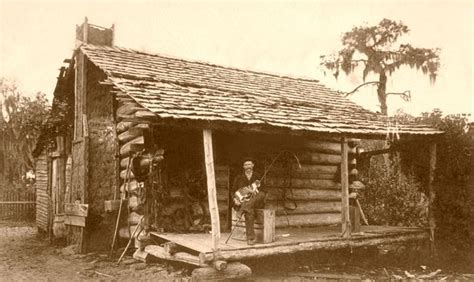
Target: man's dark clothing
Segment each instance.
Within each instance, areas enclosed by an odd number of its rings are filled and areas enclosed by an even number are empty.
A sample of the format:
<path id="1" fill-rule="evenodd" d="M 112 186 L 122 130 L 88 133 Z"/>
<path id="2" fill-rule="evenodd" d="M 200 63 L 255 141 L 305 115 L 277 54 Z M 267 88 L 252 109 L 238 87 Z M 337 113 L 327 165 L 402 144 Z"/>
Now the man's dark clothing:
<path id="1" fill-rule="evenodd" d="M 246 235 L 248 240 L 255 240 L 254 222 L 255 218 L 255 209 L 259 209 L 264 208 L 265 191 L 261 191 L 263 187 L 261 186 L 258 188 L 260 192 L 255 195 L 249 200 L 244 202 L 239 206 L 234 205 L 234 209 L 245 215 Z M 253 173 L 249 180 L 244 172 L 235 177 L 232 189 L 232 193 L 234 193 L 239 189 L 243 187 L 248 186 L 261 178 L 257 174 Z"/>

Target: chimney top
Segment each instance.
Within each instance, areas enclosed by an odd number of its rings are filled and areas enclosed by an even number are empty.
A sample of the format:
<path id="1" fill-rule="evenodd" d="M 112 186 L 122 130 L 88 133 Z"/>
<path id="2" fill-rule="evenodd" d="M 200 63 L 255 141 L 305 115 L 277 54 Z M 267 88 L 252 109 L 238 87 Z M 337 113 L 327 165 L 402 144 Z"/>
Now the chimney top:
<path id="1" fill-rule="evenodd" d="M 76 48 L 83 44 L 83 43 L 97 45 L 113 46 L 114 36 L 114 25 L 111 26 L 111 28 L 107 28 L 92 24 L 88 23 L 87 17 L 85 17 L 84 23 L 79 26 L 76 25 Z"/>

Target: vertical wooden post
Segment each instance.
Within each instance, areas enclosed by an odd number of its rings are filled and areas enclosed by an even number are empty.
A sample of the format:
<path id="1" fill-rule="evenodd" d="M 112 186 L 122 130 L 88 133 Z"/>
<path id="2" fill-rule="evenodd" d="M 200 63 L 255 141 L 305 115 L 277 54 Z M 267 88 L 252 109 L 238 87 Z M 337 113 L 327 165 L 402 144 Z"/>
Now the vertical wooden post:
<path id="1" fill-rule="evenodd" d="M 342 238 L 349 238 L 351 235 L 351 228 L 349 206 L 349 182 L 348 159 L 348 145 L 346 137 L 342 137 L 341 140 L 341 187 L 342 191 L 341 196 L 341 212 L 342 234 Z"/>
<path id="2" fill-rule="evenodd" d="M 215 254 L 218 250 L 220 239 L 220 223 L 216 192 L 215 174 L 214 165 L 213 153 L 212 138 L 212 131 L 208 129 L 203 129 L 203 138 L 204 150 L 207 181 L 208 194 L 209 208 L 211 218 L 212 234 L 212 240 L 213 250 Z"/>
<path id="3" fill-rule="evenodd" d="M 65 195 L 65 147 L 64 136 L 57 136 L 56 138 L 57 148 L 58 157 L 57 161 L 58 163 L 58 183 L 59 191 L 58 189 L 59 195 L 58 200 L 59 204 L 59 208 L 58 213 L 64 213 Z"/>
<path id="4" fill-rule="evenodd" d="M 429 199 L 428 206 L 428 219 L 430 231 L 430 239 L 433 249 L 434 247 L 434 233 L 436 225 L 433 210 L 433 205 L 435 197 L 435 194 L 432 183 L 433 183 L 435 170 L 436 166 L 436 151 L 437 147 L 435 142 L 429 145 L 429 173 L 427 186 L 428 198 Z"/>

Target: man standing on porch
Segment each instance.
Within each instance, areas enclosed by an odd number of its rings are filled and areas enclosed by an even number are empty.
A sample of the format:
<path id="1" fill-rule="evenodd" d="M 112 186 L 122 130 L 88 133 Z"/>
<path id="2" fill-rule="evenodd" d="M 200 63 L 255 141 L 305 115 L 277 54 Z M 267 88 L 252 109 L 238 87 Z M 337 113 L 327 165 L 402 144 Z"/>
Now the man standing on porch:
<path id="1" fill-rule="evenodd" d="M 262 189 L 259 176 L 253 171 L 254 166 L 254 162 L 252 158 L 243 158 L 243 173 L 237 175 L 234 180 L 232 190 L 234 197 L 234 203 L 233 208 L 238 212 L 237 217 L 239 220 L 243 214 L 245 217 L 245 221 L 247 241 L 248 245 L 254 245 L 256 241 L 255 238 L 254 222 L 255 216 L 255 209 L 259 209 L 264 208 L 265 193 Z"/>

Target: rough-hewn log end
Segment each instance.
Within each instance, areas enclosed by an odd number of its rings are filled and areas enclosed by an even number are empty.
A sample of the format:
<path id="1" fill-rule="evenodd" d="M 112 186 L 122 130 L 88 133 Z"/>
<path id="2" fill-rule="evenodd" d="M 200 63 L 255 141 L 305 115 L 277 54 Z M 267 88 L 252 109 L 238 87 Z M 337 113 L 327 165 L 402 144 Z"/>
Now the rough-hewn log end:
<path id="1" fill-rule="evenodd" d="M 215 268 L 210 266 L 208 267 L 197 268 L 193 270 L 192 275 L 193 278 L 199 280 L 208 280 L 231 279 L 242 279 L 250 276 L 252 273 L 251 269 L 247 266 L 243 264 L 238 262 L 229 263 L 226 268 L 222 270 L 218 270 Z"/>

